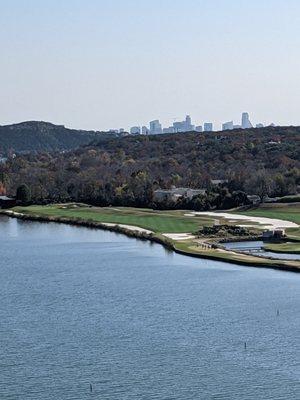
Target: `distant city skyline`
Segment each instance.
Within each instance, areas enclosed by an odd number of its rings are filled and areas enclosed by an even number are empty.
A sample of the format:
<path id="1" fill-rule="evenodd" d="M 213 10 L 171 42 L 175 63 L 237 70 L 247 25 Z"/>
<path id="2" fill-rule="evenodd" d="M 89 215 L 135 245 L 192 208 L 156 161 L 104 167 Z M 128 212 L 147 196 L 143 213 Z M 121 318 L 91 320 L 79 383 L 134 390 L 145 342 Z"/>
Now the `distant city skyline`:
<path id="1" fill-rule="evenodd" d="M 185 119 L 180 121 L 176 120 L 170 125 L 165 127 L 162 124 L 159 119 L 151 120 L 148 125 L 141 125 L 137 124 L 133 126 L 128 129 L 124 128 L 118 129 L 110 129 L 110 131 L 121 132 L 128 132 L 133 135 L 140 134 L 146 135 L 147 134 L 156 134 L 175 133 L 192 131 L 203 132 L 220 131 L 237 129 L 260 128 L 266 126 L 260 122 L 256 123 L 252 123 L 248 112 L 243 112 L 240 119 L 240 123 L 236 123 L 232 120 L 227 122 L 223 122 L 220 126 L 216 126 L 211 122 L 206 121 L 202 123 L 193 123 L 191 115 L 186 115 Z M 265 125 L 274 126 L 273 122 L 269 123 Z"/>

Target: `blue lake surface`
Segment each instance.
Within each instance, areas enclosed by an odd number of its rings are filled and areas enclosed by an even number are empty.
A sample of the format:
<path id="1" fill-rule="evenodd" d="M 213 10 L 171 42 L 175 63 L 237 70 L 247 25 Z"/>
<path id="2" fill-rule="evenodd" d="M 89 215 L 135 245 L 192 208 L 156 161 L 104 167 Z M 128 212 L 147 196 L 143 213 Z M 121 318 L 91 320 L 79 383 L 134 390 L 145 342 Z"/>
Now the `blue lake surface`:
<path id="1" fill-rule="evenodd" d="M 258 256 L 271 258 L 275 259 L 290 260 L 300 260 L 300 254 L 286 253 L 278 253 L 270 251 L 264 250 L 263 247 L 267 244 L 262 241 L 243 241 L 241 242 L 231 242 L 223 243 L 226 249 L 231 250 L 238 250 L 243 252 L 252 254 Z"/>
<path id="2" fill-rule="evenodd" d="M 300 400 L 300 274 L 236 266 L 224 263 L 191 258 L 167 252 L 163 247 L 105 231 L 48 223 L 24 222 L 0 216 L 0 400 L 7 400 L 83 400 L 87 399 L 116 400 L 172 400 L 208 399 L 253 400 Z"/>

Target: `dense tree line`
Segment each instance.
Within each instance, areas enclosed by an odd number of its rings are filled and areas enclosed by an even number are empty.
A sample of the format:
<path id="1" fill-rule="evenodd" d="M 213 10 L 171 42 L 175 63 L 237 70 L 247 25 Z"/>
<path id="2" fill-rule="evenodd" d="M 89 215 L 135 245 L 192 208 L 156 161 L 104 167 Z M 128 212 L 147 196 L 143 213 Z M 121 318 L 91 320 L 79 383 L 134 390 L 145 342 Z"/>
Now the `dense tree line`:
<path id="1" fill-rule="evenodd" d="M 31 201 L 37 203 L 74 201 L 100 205 L 119 205 L 147 207 L 205 209 L 216 208 L 224 208 L 247 203 L 246 194 L 255 194 L 261 196 L 283 196 L 297 193 L 300 183 L 300 128 L 275 128 L 243 130 L 205 134 L 187 133 L 166 135 L 125 137 L 120 139 L 111 139 L 66 152 L 42 152 L 33 154 L 19 155 L 0 167 L 0 173 L 9 193 L 14 195 L 19 185 L 27 185 L 31 194 Z M 160 204 L 154 202 L 153 193 L 156 189 L 174 187 L 206 188 L 207 193 L 189 200 L 182 198 L 175 202 L 171 201 Z M 211 179 L 227 180 L 227 183 L 217 187 L 212 184 Z"/>

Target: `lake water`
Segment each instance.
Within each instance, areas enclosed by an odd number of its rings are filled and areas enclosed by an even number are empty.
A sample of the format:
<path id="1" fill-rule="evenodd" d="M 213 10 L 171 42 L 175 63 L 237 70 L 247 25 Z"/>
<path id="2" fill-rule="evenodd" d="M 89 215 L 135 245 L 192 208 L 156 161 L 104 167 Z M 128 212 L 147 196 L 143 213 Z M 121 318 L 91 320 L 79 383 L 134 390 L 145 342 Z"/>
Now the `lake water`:
<path id="1" fill-rule="evenodd" d="M 300 254 L 284 253 L 278 253 L 269 251 L 262 249 L 266 242 L 260 241 L 244 241 L 240 242 L 231 242 L 223 243 L 226 249 L 231 250 L 238 250 L 247 253 L 251 253 L 254 255 L 271 258 L 275 259 L 290 260 L 300 260 Z"/>
<path id="2" fill-rule="evenodd" d="M 116 400 L 188 400 L 192 399 L 275 400 L 300 399 L 300 274 L 235 266 L 229 264 L 190 258 L 167 252 L 160 246 L 104 231 L 53 224 L 26 222 L 0 217 L 0 400 L 28 400 L 83 400 L 87 399 Z"/>

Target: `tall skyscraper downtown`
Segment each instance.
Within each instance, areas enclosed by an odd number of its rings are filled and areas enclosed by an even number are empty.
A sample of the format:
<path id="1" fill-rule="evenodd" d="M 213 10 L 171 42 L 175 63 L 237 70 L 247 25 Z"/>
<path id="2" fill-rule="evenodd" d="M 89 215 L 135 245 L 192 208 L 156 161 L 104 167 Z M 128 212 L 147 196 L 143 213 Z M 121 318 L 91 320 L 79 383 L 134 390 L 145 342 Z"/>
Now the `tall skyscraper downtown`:
<path id="1" fill-rule="evenodd" d="M 141 132 L 141 128 L 139 126 L 135 126 L 131 128 L 130 129 L 130 134 L 140 134 Z"/>
<path id="2" fill-rule="evenodd" d="M 150 122 L 150 134 L 161 134 L 162 132 L 162 126 L 159 121 L 160 120 L 154 120 Z"/>
<path id="3" fill-rule="evenodd" d="M 186 124 L 187 126 L 191 126 L 191 119 L 190 115 L 187 115 L 186 118 Z"/>
<path id="4" fill-rule="evenodd" d="M 149 134 L 149 130 L 146 126 L 142 126 L 142 134 L 144 135 L 148 135 Z"/>
<path id="5" fill-rule="evenodd" d="M 230 121 L 222 124 L 222 128 L 223 132 L 225 130 L 232 130 L 234 129 L 234 125 L 233 121 Z"/>
<path id="6" fill-rule="evenodd" d="M 213 124 L 211 123 L 204 123 L 204 130 L 205 132 L 209 132 L 213 131 Z"/>
<path id="7" fill-rule="evenodd" d="M 249 118 L 249 114 L 246 112 L 245 111 L 242 115 L 242 127 L 243 129 L 252 128 L 253 126 L 250 121 Z"/>

